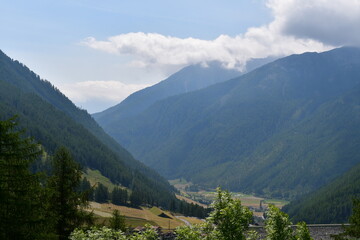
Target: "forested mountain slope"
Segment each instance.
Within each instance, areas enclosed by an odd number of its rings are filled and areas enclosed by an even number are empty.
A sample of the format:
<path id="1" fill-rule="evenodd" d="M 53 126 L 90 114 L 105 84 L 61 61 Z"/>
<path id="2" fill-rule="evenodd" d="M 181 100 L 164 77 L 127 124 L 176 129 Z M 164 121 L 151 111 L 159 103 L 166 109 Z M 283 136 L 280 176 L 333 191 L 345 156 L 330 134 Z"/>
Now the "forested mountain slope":
<path id="1" fill-rule="evenodd" d="M 322 188 L 310 194 L 304 196 L 300 199 L 292 202 L 283 209 L 285 211 L 289 214 L 294 222 L 301 221 L 305 221 L 308 223 L 344 223 L 348 222 L 349 217 L 351 214 L 353 198 L 360 198 L 360 163 L 358 165 Z"/>
<path id="2" fill-rule="evenodd" d="M 154 171 L 135 160 L 131 155 L 103 131 L 87 112 L 78 108 L 59 91 L 48 82 L 44 81 L 22 64 L 7 57 L 4 53 L 0 52 L 0 119 L 6 119 L 15 115 L 19 116 L 20 127 L 25 128 L 29 134 L 45 147 L 47 152 L 52 153 L 60 146 L 64 146 L 70 149 L 75 158 L 82 166 L 100 170 L 102 174 L 109 178 L 113 182 L 143 193 L 143 202 L 167 206 L 170 200 L 175 199 L 172 187 Z"/>
<path id="3" fill-rule="evenodd" d="M 24 92 L 32 92 L 56 108 L 64 112 L 75 121 L 82 125 L 113 151 L 120 155 L 124 163 L 139 170 L 140 171 L 150 175 L 155 178 L 161 178 L 158 174 L 138 161 L 134 160 L 130 153 L 126 150 L 112 138 L 107 134 L 104 131 L 91 116 L 84 110 L 78 108 L 63 94 L 46 80 L 41 80 L 39 76 L 30 70 L 24 65 L 18 61 L 14 61 L 0 51 L 0 74 L 1 80 L 16 86 Z"/>
<path id="4" fill-rule="evenodd" d="M 137 159 L 158 170 L 169 179 L 183 177 L 196 183 L 212 186 L 221 185 L 236 191 L 254 192 L 258 194 L 291 199 L 299 195 L 310 192 L 345 172 L 360 161 L 360 123 L 359 104 L 360 94 L 355 94 L 360 88 L 360 49 L 345 47 L 322 53 L 307 53 L 286 57 L 268 64 L 240 77 L 208 87 L 204 89 L 168 98 L 157 102 L 139 115 L 120 121 L 112 129 L 113 137 L 132 152 Z"/>

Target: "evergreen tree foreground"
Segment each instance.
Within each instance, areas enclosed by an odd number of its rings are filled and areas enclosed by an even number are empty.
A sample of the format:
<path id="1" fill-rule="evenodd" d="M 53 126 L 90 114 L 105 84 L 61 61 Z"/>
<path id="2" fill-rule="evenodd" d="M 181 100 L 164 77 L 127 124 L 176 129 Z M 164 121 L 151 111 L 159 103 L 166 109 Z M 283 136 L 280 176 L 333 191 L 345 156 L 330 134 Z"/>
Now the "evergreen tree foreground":
<path id="1" fill-rule="evenodd" d="M 39 176 L 30 172 L 29 168 L 32 163 L 40 156 L 41 152 L 40 147 L 30 138 L 23 138 L 21 135 L 25 132 L 16 130 L 17 123 L 15 117 L 4 121 L 0 121 L 0 239 L 7 240 L 20 239 L 39 239 L 41 234 L 46 232 L 45 228 L 44 210 L 42 200 L 44 193 L 40 185 Z"/>

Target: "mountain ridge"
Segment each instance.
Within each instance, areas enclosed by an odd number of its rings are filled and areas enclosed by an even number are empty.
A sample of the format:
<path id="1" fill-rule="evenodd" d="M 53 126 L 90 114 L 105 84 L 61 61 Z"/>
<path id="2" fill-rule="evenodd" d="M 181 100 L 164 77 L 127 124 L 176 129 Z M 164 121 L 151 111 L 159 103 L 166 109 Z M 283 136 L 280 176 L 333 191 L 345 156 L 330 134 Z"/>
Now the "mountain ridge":
<path id="1" fill-rule="evenodd" d="M 316 131 L 316 127 L 310 124 L 326 123 L 329 129 L 336 129 L 332 122 L 322 116 L 327 114 L 340 123 L 346 120 L 337 115 L 331 115 L 331 105 L 339 101 L 338 97 L 356 87 L 360 84 L 360 49 L 346 47 L 322 53 L 307 53 L 286 57 L 265 65 L 242 76 L 196 91 L 171 97 L 157 102 L 141 114 L 118 123 L 113 129 L 112 136 L 130 150 L 136 158 L 157 169 L 168 179 L 173 178 L 184 177 L 194 182 L 210 186 L 222 185 L 233 190 L 292 199 L 298 195 L 307 193 L 321 186 L 345 171 L 358 161 L 355 156 L 345 160 L 338 156 L 345 135 L 350 134 L 354 129 L 345 129 L 343 135 L 333 135 L 324 128 L 324 132 Z M 310 147 L 318 142 L 325 133 L 332 141 L 322 143 L 309 154 L 299 146 Z M 307 173 L 309 180 L 301 180 L 301 175 L 296 170 L 303 164 L 315 168 Z M 316 165 L 326 167 L 325 155 L 333 161 L 322 173 Z M 286 174 L 287 158 L 291 159 L 293 174 Z M 308 140 L 304 131 L 315 132 Z M 327 146 L 333 149 L 331 154 L 325 154 Z M 358 120 L 355 111 L 353 113 L 355 124 Z M 360 153 L 351 148 L 351 150 L 357 157 Z M 340 165 L 340 161 L 345 161 L 345 166 Z M 281 174 L 273 175 L 279 170 Z M 300 130 L 301 136 L 295 132 Z M 267 171 L 268 168 L 277 170 Z M 265 163 L 267 167 L 261 168 Z M 258 187 L 251 183 L 257 183 Z"/>
<path id="2" fill-rule="evenodd" d="M 201 89 L 206 87 L 241 75 L 275 59 L 272 57 L 261 59 L 250 59 L 247 64 L 247 69 L 242 72 L 235 70 L 224 68 L 220 62 L 208 62 L 205 67 L 203 64 L 197 64 L 188 66 L 171 75 L 166 79 L 154 85 L 138 91 L 132 94 L 120 103 L 101 112 L 92 114 L 92 115 L 96 120 L 106 131 L 122 119 L 130 117 L 138 114 L 145 110 L 157 101 L 176 95 Z"/>

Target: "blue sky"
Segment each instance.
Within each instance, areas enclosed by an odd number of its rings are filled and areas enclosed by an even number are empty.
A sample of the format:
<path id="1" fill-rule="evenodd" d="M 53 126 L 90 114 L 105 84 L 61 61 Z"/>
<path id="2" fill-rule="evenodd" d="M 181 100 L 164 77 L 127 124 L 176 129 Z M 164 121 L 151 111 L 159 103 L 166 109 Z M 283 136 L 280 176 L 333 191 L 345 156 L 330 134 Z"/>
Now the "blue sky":
<path id="1" fill-rule="evenodd" d="M 127 1 L 103 0 L 99 1 L 73 0 L 52 1 L 54 0 L 10 1 L 1 0 L 0 21 L 0 49 L 12 58 L 19 60 L 42 77 L 50 81 L 62 91 L 79 106 L 91 112 L 96 112 L 116 104 L 132 92 L 158 82 L 186 65 L 213 60 L 223 61 L 225 67 L 242 69 L 247 59 L 255 57 L 265 57 L 271 55 L 284 55 L 303 52 L 308 50 L 319 51 L 347 44 L 344 39 L 332 34 L 332 29 L 322 31 L 330 16 L 334 21 L 333 26 L 343 30 L 342 23 L 351 26 L 359 23 L 359 0 L 343 0 L 340 8 L 333 4 L 341 1 L 318 0 L 318 4 L 308 0 L 237 0 L 217 1 L 213 0 L 151 1 Z M 344 32 L 347 39 L 355 39 L 350 44 L 358 43 L 358 31 L 351 28 Z M 342 11 L 347 11 L 347 16 L 342 15 Z"/>

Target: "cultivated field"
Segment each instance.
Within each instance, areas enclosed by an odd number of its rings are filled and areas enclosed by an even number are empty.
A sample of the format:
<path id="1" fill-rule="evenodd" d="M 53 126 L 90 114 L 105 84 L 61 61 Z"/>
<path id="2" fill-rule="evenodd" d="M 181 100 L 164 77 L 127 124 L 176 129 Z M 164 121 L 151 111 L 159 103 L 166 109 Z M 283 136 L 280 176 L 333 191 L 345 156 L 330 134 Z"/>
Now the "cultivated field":
<path id="1" fill-rule="evenodd" d="M 176 217 L 169 212 L 156 207 L 148 208 L 144 207 L 138 208 L 132 208 L 124 206 L 119 206 L 112 204 L 100 204 L 95 202 L 91 202 L 88 211 L 93 211 L 96 216 L 98 217 L 98 221 L 103 222 L 106 224 L 109 218 L 111 217 L 114 210 L 119 210 L 121 215 L 124 215 L 126 219 L 126 224 L 132 227 L 143 226 L 146 224 L 150 224 L 155 226 L 159 226 L 165 230 L 168 229 L 173 229 L 181 225 L 186 224 L 178 218 L 182 218 L 191 223 L 192 224 L 200 223 L 201 220 L 192 217 L 176 216 Z"/>

